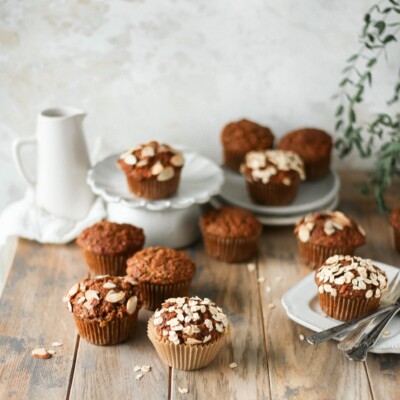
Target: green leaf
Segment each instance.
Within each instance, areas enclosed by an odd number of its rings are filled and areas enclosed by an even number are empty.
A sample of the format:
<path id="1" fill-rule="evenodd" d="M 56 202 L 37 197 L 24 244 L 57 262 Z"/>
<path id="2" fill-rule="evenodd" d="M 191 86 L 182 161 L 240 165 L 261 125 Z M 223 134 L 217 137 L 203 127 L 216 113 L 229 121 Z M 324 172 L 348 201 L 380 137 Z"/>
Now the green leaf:
<path id="1" fill-rule="evenodd" d="M 368 36 L 368 39 L 371 40 L 369 41 L 373 43 L 375 41 L 375 37 L 371 34 L 366 35 Z"/>
<path id="2" fill-rule="evenodd" d="M 370 87 L 372 86 L 372 75 L 370 71 L 367 71 L 366 74 L 366 78 L 368 82 Z"/>
<path id="3" fill-rule="evenodd" d="M 371 23 L 370 22 L 370 14 L 367 13 L 364 17 L 364 22 L 367 24 Z"/>
<path id="4" fill-rule="evenodd" d="M 384 38 L 382 42 L 385 44 L 386 44 L 392 41 L 397 41 L 395 37 L 396 36 L 389 34 L 391 35 L 388 35 Z"/>
<path id="5" fill-rule="evenodd" d="M 336 113 L 335 115 L 337 116 L 337 117 L 343 114 L 344 109 L 343 105 L 341 105 L 337 108 Z"/>
<path id="6" fill-rule="evenodd" d="M 349 112 L 349 119 L 351 123 L 354 123 L 356 120 L 356 115 L 353 109 L 350 109 Z"/>
<path id="7" fill-rule="evenodd" d="M 399 2 L 396 0 L 389 0 L 391 4 L 395 5 L 395 6 L 399 5 Z"/>
<path id="8" fill-rule="evenodd" d="M 358 57 L 359 55 L 357 54 L 352 55 L 349 59 L 348 57 L 347 61 L 349 63 L 355 61 Z"/>
<path id="9" fill-rule="evenodd" d="M 335 131 L 339 131 L 339 130 L 343 124 L 343 120 L 338 120 L 335 126 Z"/>
<path id="10" fill-rule="evenodd" d="M 379 35 L 380 35 L 384 32 L 386 25 L 384 21 L 379 21 L 374 24 L 374 25 L 378 31 Z"/>
<path id="11" fill-rule="evenodd" d="M 376 58 L 372 58 L 372 60 L 371 58 L 367 64 L 367 68 L 368 66 L 369 68 L 376 64 L 377 60 Z"/>

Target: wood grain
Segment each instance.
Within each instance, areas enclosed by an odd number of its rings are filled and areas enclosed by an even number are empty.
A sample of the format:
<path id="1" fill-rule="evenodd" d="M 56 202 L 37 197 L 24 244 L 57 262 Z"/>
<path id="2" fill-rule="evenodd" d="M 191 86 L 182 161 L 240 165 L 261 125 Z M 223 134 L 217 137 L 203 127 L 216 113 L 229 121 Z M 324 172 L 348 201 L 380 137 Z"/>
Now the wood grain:
<path id="1" fill-rule="evenodd" d="M 202 245 L 200 243 L 190 254 L 196 262 L 198 270 L 192 289 L 192 294 L 202 297 L 208 297 L 221 306 L 228 315 L 232 324 L 232 331 L 228 343 L 221 351 L 211 365 L 201 370 L 186 372 L 173 369 L 172 376 L 171 399 L 181 399 L 182 395 L 178 391 L 179 387 L 189 389 L 189 399 L 269 399 L 269 389 L 268 370 L 263 333 L 261 310 L 257 287 L 257 275 L 255 271 L 249 272 L 246 264 L 229 264 L 211 259 L 204 253 Z M 235 369 L 229 368 L 230 362 L 236 362 L 239 366 Z"/>
<path id="2" fill-rule="evenodd" d="M 40 245 L 36 243 L 20 240 L 18 245 L 17 254 L 0 301 L 0 398 L 31 399 L 49 398 L 58 399 L 66 398 L 73 361 L 73 357 L 76 341 L 74 323 L 62 301 L 62 297 L 72 284 L 85 274 L 86 269 L 75 246 Z M 40 360 L 33 357 L 30 352 L 37 347 L 49 347 L 54 340 L 60 340 L 64 345 L 56 349 L 57 354 L 48 360 Z"/>
<path id="3" fill-rule="evenodd" d="M 70 398 L 75 399 L 125 399 L 129 398 L 142 399 L 167 399 L 169 386 L 169 367 L 164 365 L 158 357 L 146 333 L 148 319 L 153 313 L 142 310 L 139 315 L 138 329 L 134 337 L 126 343 L 114 346 L 96 346 L 80 340 Z M 151 365 L 151 372 L 134 372 L 134 366 Z M 143 373 L 143 378 L 139 380 L 135 379 L 136 375 Z"/>

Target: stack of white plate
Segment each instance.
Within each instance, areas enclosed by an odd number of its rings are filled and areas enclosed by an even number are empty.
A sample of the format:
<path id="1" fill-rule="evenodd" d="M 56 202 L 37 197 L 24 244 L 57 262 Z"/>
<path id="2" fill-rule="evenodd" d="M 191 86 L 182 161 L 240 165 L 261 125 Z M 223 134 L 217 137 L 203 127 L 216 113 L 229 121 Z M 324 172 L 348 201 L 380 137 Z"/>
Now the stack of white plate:
<path id="1" fill-rule="evenodd" d="M 232 205 L 244 208 L 254 213 L 263 224 L 268 225 L 292 225 L 300 218 L 309 213 L 322 210 L 334 210 L 338 204 L 339 199 L 340 179 L 336 172 L 331 172 L 326 176 L 320 180 L 309 182 L 305 182 L 300 184 L 298 195 L 292 204 L 284 206 L 264 206 L 253 203 L 250 199 L 247 190 L 245 180 L 241 174 L 233 172 L 227 168 L 223 168 L 225 181 L 218 196 L 215 196 L 212 200 L 213 205 L 219 207 L 223 205 Z"/>

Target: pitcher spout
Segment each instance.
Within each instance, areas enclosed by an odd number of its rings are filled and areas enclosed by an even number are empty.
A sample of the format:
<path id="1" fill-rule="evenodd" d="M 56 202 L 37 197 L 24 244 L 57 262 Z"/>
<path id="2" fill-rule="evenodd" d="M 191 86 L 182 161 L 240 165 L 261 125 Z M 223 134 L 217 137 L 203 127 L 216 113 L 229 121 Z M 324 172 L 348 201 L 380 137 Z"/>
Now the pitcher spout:
<path id="1" fill-rule="evenodd" d="M 42 118 L 51 119 L 55 119 L 59 120 L 66 119 L 75 119 L 80 123 L 82 122 L 85 117 L 86 117 L 87 113 L 79 109 L 72 107 L 58 107 L 56 108 L 51 108 L 44 110 L 40 114 Z"/>

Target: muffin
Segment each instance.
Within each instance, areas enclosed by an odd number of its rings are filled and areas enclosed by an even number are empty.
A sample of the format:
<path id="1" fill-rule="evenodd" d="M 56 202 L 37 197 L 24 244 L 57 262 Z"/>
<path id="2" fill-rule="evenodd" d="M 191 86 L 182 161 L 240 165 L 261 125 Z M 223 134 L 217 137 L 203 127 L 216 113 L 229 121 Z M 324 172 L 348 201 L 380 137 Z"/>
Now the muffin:
<path id="1" fill-rule="evenodd" d="M 140 284 L 141 291 L 144 303 L 146 308 L 153 311 L 160 306 L 167 299 L 171 297 L 182 296 L 188 295 L 192 279 L 193 279 L 196 269 L 194 262 L 184 252 L 164 247 L 149 247 L 137 253 L 127 261 L 127 275 L 131 277 Z"/>
<path id="2" fill-rule="evenodd" d="M 193 370 L 202 368 L 211 363 L 218 353 L 225 341 L 229 327 L 228 319 L 220 307 L 216 306 L 212 301 L 206 298 L 202 299 L 198 297 L 180 297 L 167 299 L 150 319 L 148 323 L 148 335 L 161 359 L 169 366 L 182 370 Z"/>
<path id="3" fill-rule="evenodd" d="M 333 143 L 331 136 L 323 130 L 311 128 L 305 128 L 290 132 L 282 137 L 278 145 L 278 149 L 292 151 L 300 155 L 300 156 L 304 162 L 306 178 L 308 180 L 314 180 L 322 178 L 329 173 L 332 147 Z"/>
<path id="4" fill-rule="evenodd" d="M 126 265 L 127 259 L 135 253 L 143 248 L 145 237 L 142 229 L 128 224 L 121 224 L 105 221 L 101 221 L 83 230 L 76 240 L 83 253 L 90 272 L 95 275 L 102 275 L 106 274 L 115 275 L 125 275 Z"/>
<path id="5" fill-rule="evenodd" d="M 172 196 L 177 192 L 180 180 L 181 171 L 184 164 L 184 158 L 180 152 L 165 144 L 161 144 L 155 141 L 151 142 L 131 148 L 123 153 L 116 163 L 125 174 L 129 190 L 138 197 L 152 200 L 168 198 Z"/>
<path id="6" fill-rule="evenodd" d="M 90 279 L 86 279 L 79 283 L 74 284 L 63 300 L 66 302 L 68 310 L 73 313 L 78 333 L 85 340 L 96 345 L 108 345 L 120 343 L 127 340 L 134 334 L 141 302 L 139 288 L 131 278 L 127 277 L 119 277 L 104 275 Z"/>
<path id="7" fill-rule="evenodd" d="M 385 272 L 372 264 L 371 260 L 368 260 L 348 255 L 334 255 L 326 260 L 324 264 L 316 271 L 316 283 L 318 287 L 318 295 L 319 301 L 322 311 L 331 317 L 343 321 L 349 321 L 374 312 L 379 306 L 382 293 L 387 289 L 387 277 Z"/>
<path id="8" fill-rule="evenodd" d="M 299 183 L 305 178 L 303 162 L 298 155 L 290 151 L 274 150 L 247 152 L 244 162 L 241 167 L 241 171 L 245 178 L 249 195 L 252 201 L 258 204 L 276 206 L 289 204 L 293 202 L 297 194 Z"/>
<path id="9" fill-rule="evenodd" d="M 312 269 L 319 268 L 328 257 L 338 254 L 353 255 L 356 248 L 365 244 L 365 233 L 362 227 L 355 222 L 355 221 L 339 211 L 323 211 L 307 215 L 299 220 L 296 224 L 294 231 L 297 239 L 300 256 L 304 264 Z"/>
<path id="10" fill-rule="evenodd" d="M 245 119 L 239 121 L 230 123 L 226 125 L 221 134 L 221 141 L 223 146 L 224 156 L 224 164 L 228 167 L 236 171 L 239 171 L 241 165 L 244 160 L 245 154 L 250 151 L 271 149 L 273 146 L 274 136 L 269 128 L 261 126 L 255 123 Z"/>
<path id="11" fill-rule="evenodd" d="M 400 207 L 395 209 L 394 209 L 390 215 L 390 225 L 391 225 L 393 229 L 394 243 L 395 248 L 400 254 Z"/>
<path id="12" fill-rule="evenodd" d="M 262 225 L 252 213 L 241 208 L 229 207 L 224 207 L 218 210 L 213 210 L 205 214 L 200 221 L 200 226 L 203 237 L 206 252 L 210 256 L 223 261 L 230 262 L 239 262 L 248 259 L 256 254 L 257 250 L 257 243 L 262 231 Z"/>

